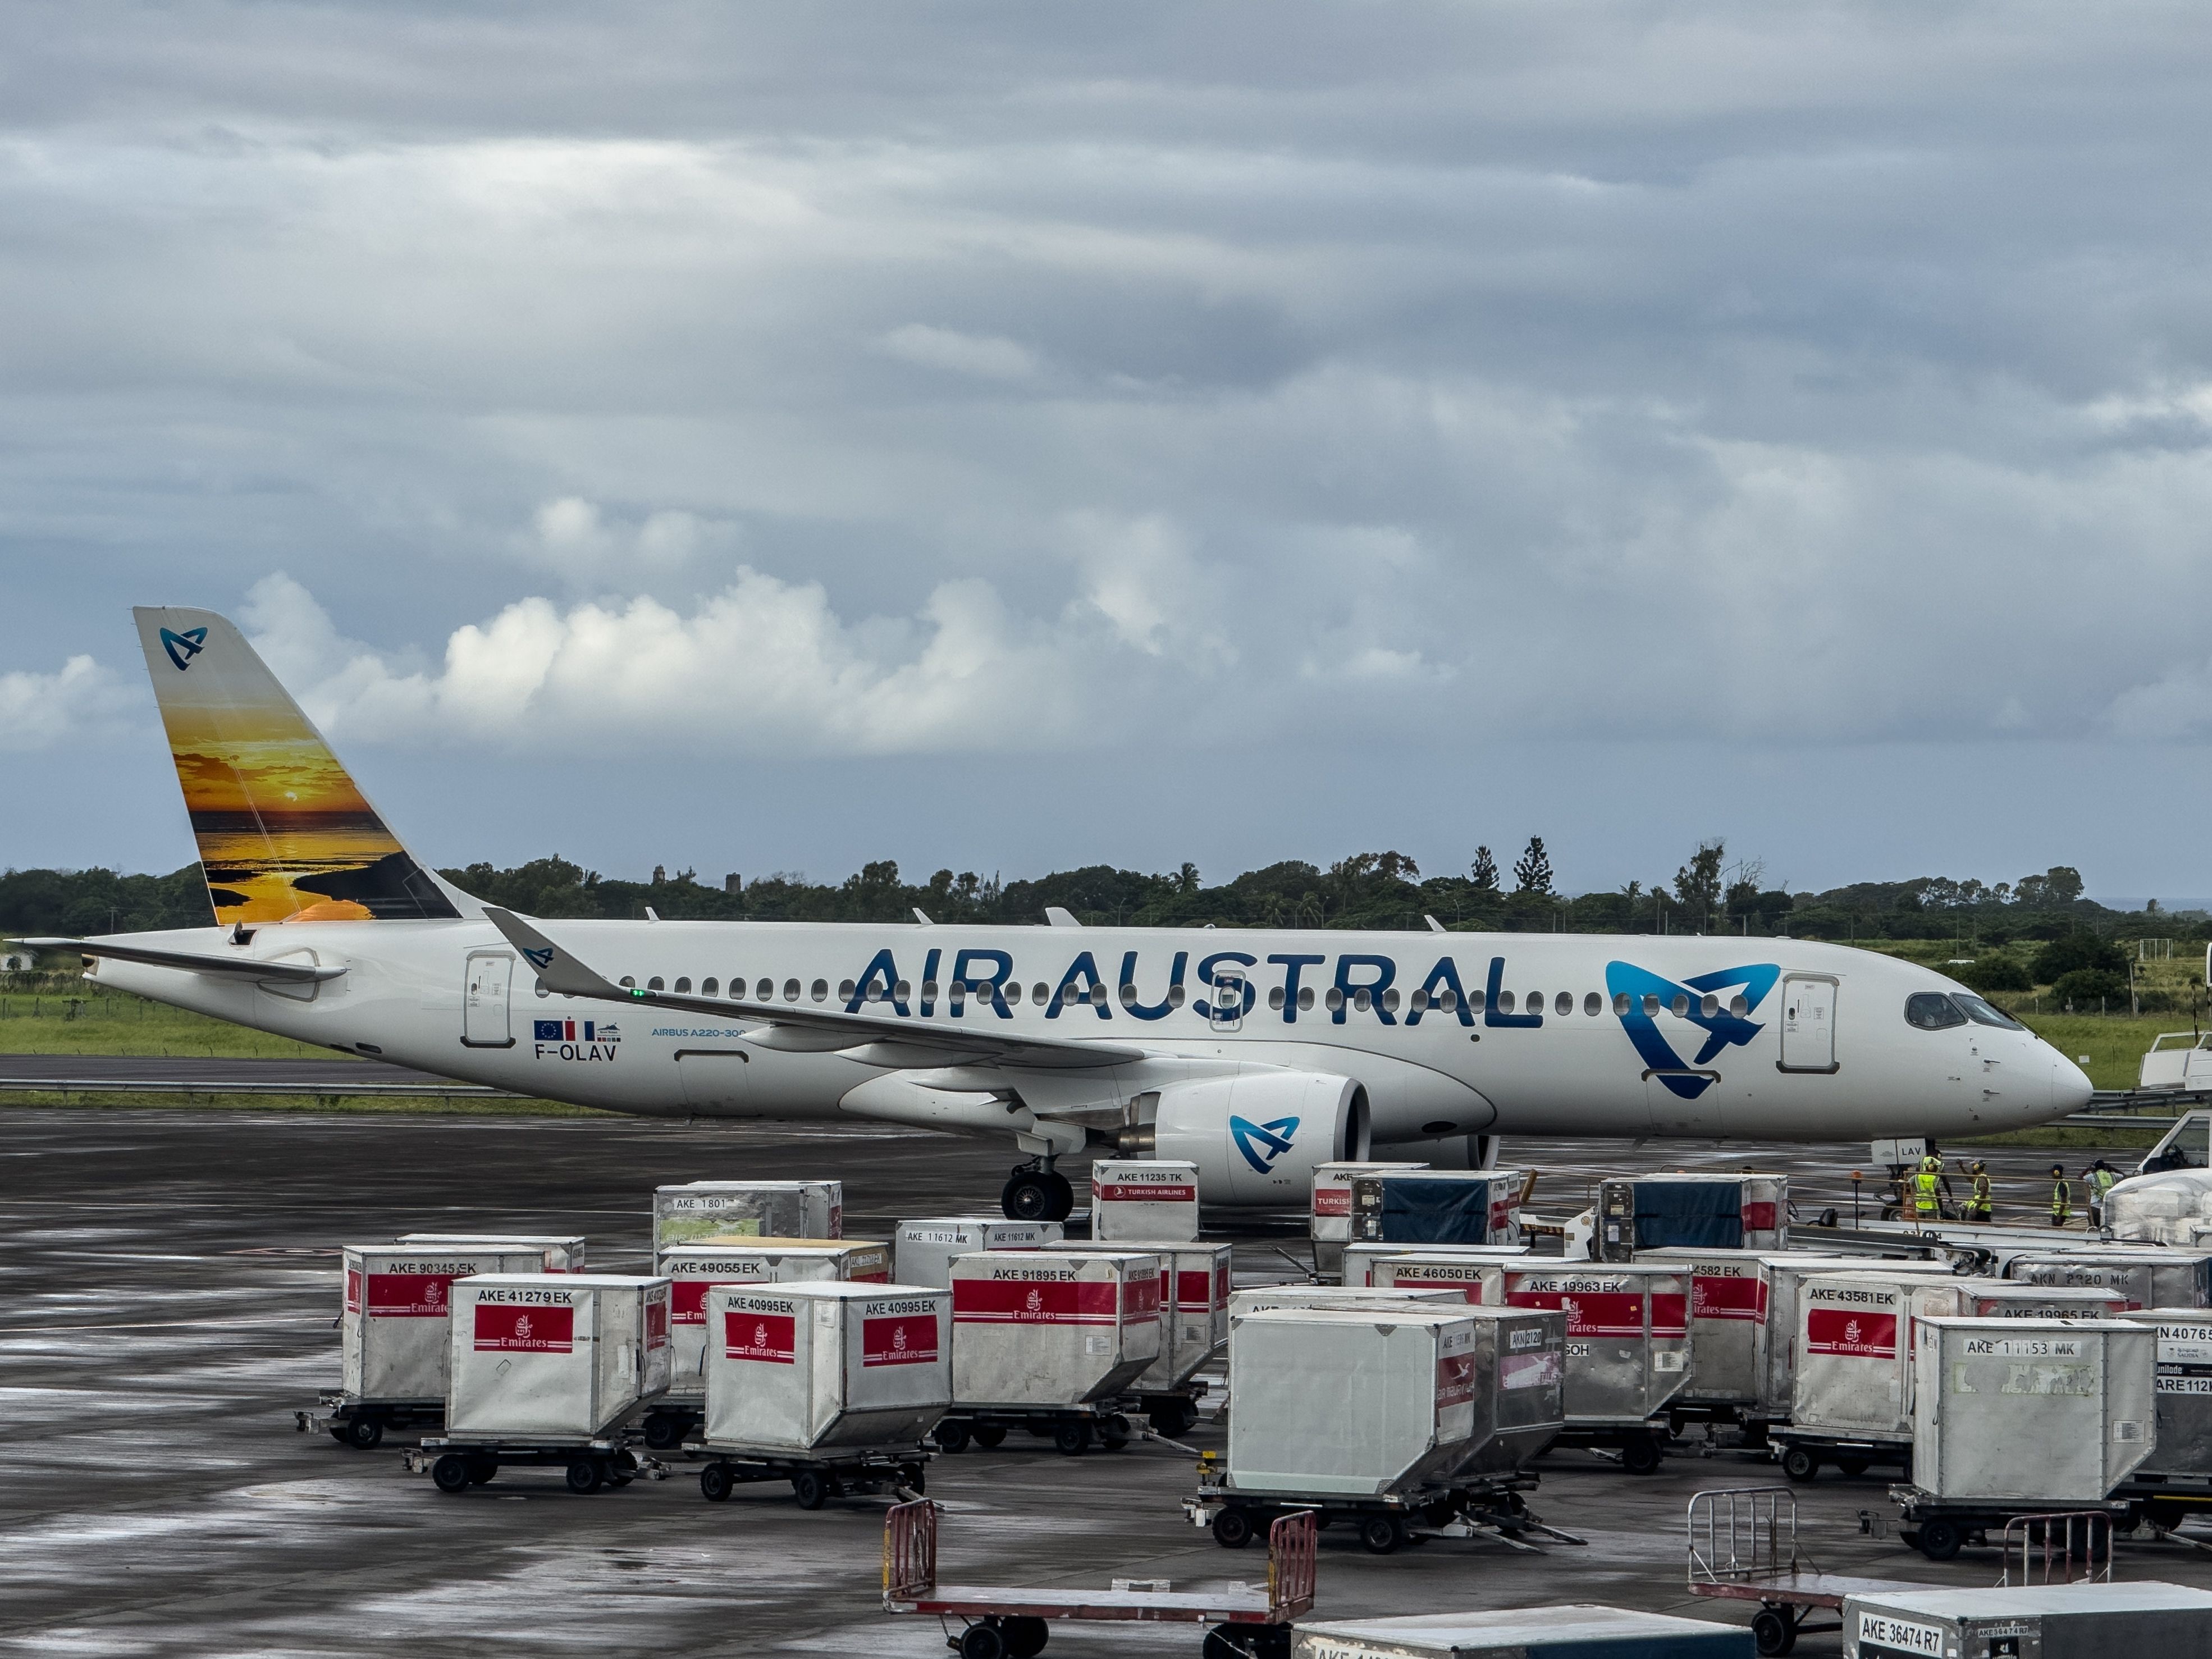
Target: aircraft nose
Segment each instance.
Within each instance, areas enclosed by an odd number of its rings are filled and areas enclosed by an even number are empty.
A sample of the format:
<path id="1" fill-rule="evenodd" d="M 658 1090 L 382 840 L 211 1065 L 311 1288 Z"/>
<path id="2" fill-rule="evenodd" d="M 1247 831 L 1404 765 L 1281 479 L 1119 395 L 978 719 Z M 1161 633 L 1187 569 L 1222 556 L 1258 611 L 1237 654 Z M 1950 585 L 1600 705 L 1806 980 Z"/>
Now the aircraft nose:
<path id="1" fill-rule="evenodd" d="M 2094 1085 L 2084 1072 L 2072 1060 L 2045 1043 L 2043 1047 L 2049 1052 L 2052 1079 L 2051 1104 L 2055 1113 L 2069 1113 L 2085 1109 L 2094 1091 Z"/>

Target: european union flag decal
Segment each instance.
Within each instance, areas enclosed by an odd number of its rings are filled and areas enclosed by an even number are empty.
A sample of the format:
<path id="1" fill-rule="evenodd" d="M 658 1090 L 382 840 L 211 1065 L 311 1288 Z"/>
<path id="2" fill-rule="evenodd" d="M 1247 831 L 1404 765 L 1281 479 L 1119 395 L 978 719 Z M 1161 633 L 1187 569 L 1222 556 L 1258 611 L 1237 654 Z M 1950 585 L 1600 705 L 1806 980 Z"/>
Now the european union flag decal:
<path id="1" fill-rule="evenodd" d="M 539 1019 L 534 1021 L 534 1040 L 541 1042 L 558 1042 L 563 1040 L 563 1028 L 565 1022 L 560 1019 Z"/>

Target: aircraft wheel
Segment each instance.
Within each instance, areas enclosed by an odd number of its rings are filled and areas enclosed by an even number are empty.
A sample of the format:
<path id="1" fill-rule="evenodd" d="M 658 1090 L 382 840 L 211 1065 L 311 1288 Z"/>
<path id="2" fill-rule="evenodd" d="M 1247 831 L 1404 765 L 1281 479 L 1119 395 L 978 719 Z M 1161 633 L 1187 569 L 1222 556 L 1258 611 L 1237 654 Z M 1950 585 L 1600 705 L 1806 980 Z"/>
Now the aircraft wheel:
<path id="1" fill-rule="evenodd" d="M 1052 1183 L 1054 1178 L 1041 1171 L 1020 1171 L 1011 1177 L 1002 1190 L 1001 1201 L 1003 1213 L 1010 1219 L 1024 1221 L 1041 1221 L 1059 1218 L 1054 1212 L 1059 1196 Z M 1072 1188 L 1069 1200 L 1072 1207 Z"/>

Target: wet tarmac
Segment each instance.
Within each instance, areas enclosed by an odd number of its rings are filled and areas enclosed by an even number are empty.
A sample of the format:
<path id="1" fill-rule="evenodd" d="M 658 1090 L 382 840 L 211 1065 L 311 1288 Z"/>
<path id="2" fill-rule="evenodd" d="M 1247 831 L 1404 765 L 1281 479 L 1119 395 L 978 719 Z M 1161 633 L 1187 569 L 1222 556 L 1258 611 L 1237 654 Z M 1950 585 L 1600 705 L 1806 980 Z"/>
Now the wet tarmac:
<path id="1" fill-rule="evenodd" d="M 860 1499 L 805 1514 L 777 1486 L 708 1505 L 690 1474 L 579 1498 L 551 1474 L 514 1473 L 456 1498 L 404 1472 L 394 1444 L 365 1454 L 293 1431 L 291 1413 L 337 1381 L 335 1247 L 412 1230 L 585 1231 L 598 1267 L 644 1266 L 647 1194 L 656 1183 L 705 1177 L 834 1175 L 846 1182 L 848 1233 L 883 1237 L 900 1216 L 991 1209 L 1008 1159 L 975 1143 L 854 1126 L 717 1127 L 624 1121 L 24 1109 L 0 1111 L 0 1651 L 71 1656 L 826 1652 L 917 1656 L 946 1651 L 936 1622 L 880 1613 L 881 1501 Z M 1771 1462 L 1690 1451 L 1641 1480 L 1583 1453 L 1547 1457 L 1534 1509 L 1588 1544 L 1522 1553 L 1495 1543 L 1439 1540 L 1380 1558 L 1337 1528 L 1322 1537 L 1319 1612 L 1333 1616 L 1591 1601 L 1747 1621 L 1747 1607 L 1695 1601 L 1684 1591 L 1684 1504 L 1698 1488 L 1776 1484 Z M 1066 1459 L 1038 1441 L 937 1460 L 929 1489 L 944 1504 L 944 1575 L 969 1582 L 1102 1583 L 1114 1575 L 1187 1580 L 1263 1577 L 1260 1553 L 1226 1553 L 1181 1518 L 1190 1461 L 1157 1446 Z M 1864 1148 L 1686 1148 L 1516 1141 L 1508 1157 L 1547 1169 L 1537 1206 L 1565 1212 L 1598 1170 L 1782 1165 L 1796 1175 L 1800 1206 L 1850 1206 L 1848 1171 Z M 1963 1586 L 1995 1581 L 1996 1553 L 1972 1549 L 1942 1567 L 1858 1531 L 1860 1510 L 1887 1511 L 1883 1483 L 1829 1474 L 1799 1493 L 1803 1543 L 1828 1570 Z M 1198 1654 L 1195 1627 L 1056 1626 L 1050 1655 Z M 1303 1229 L 1261 1221 L 1237 1233 L 1241 1284 L 1290 1278 Z M 2212 1586 L 2212 1551 L 2123 1540 L 2119 1574 Z M 2051 1155 L 2026 1150 L 1991 1159 L 2026 1206 Z M 1836 1653 L 1835 1635 L 1813 1635 L 1800 1653 Z"/>

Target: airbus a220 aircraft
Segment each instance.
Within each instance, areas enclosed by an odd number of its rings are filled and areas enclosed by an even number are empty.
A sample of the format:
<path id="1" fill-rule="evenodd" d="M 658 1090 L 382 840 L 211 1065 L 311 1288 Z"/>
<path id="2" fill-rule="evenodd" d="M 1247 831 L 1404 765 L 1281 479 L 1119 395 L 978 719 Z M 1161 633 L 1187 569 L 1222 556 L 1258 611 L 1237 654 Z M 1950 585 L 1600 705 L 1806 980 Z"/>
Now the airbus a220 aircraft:
<path id="1" fill-rule="evenodd" d="M 1855 949 L 1777 939 L 1369 932 L 1087 928 L 1060 912 L 1044 927 L 902 925 L 526 919 L 478 902 L 422 866 L 398 841 L 234 626 L 210 611 L 142 608 L 134 613 L 204 867 L 215 927 L 33 944 L 82 951 L 99 982 L 290 1037 L 524 1093 L 629 1113 L 746 1119 L 858 1118 L 1011 1140 L 1021 1158 L 1001 1196 L 1009 1216 L 1064 1217 L 1073 1195 L 1055 1160 L 1090 1150 L 1192 1161 L 1209 1204 L 1302 1206 L 1317 1163 L 1371 1156 L 1484 1165 L 1507 1134 L 1808 1139 L 1986 1133 L 2078 1110 L 2091 1085 L 2070 1061 L 1964 988 L 1917 965 Z"/>

